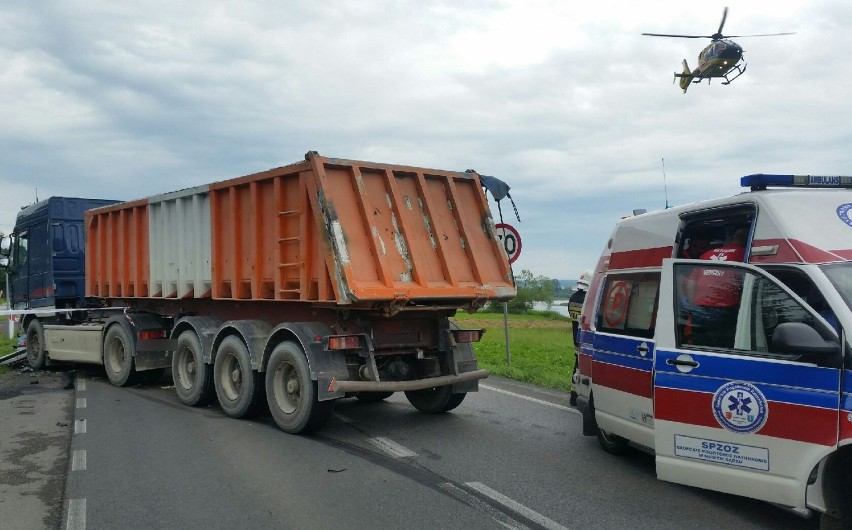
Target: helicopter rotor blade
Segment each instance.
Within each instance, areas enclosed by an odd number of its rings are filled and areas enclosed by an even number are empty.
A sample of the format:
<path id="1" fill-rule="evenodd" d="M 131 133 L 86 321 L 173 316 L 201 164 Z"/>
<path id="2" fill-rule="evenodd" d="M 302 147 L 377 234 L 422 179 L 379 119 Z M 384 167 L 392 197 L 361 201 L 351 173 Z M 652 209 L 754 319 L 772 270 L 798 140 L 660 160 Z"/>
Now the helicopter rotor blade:
<path id="1" fill-rule="evenodd" d="M 761 34 L 739 35 L 728 35 L 724 38 L 733 38 L 754 37 L 777 36 L 786 35 L 793 35 L 797 32 L 782 32 L 780 33 Z"/>
<path id="2" fill-rule="evenodd" d="M 717 34 L 721 35 L 724 24 L 725 24 L 728 11 L 728 7 L 724 7 L 723 14 L 720 25 L 717 31 Z"/>
<path id="3" fill-rule="evenodd" d="M 711 36 L 701 35 L 690 35 L 668 34 L 646 33 L 642 33 L 642 35 L 647 36 L 667 37 L 682 38 L 690 38 L 694 39 L 701 38 L 712 38 Z"/>

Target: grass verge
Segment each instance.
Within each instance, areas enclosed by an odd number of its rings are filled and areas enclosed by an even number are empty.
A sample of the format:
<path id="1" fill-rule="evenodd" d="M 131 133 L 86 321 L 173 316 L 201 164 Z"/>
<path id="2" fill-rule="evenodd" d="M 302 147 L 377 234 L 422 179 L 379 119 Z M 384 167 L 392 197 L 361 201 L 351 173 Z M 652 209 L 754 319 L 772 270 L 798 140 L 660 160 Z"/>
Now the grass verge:
<path id="1" fill-rule="evenodd" d="M 555 312 L 530 312 L 526 314 L 510 314 L 508 319 L 511 366 L 507 366 L 503 315 L 499 313 L 488 313 L 478 312 L 474 314 L 459 313 L 454 318 L 461 328 L 484 328 L 488 330 L 475 348 L 480 368 L 486 369 L 492 374 L 561 390 L 570 390 L 570 382 L 574 361 L 574 349 L 572 340 L 570 319 Z"/>
<path id="2" fill-rule="evenodd" d="M 7 323 L 8 317 L 0 315 L 0 356 L 14 351 L 15 341 L 14 341 L 8 337 L 8 330 Z M 0 297 L 0 308 L 5 309 L 6 307 L 6 300 Z"/>

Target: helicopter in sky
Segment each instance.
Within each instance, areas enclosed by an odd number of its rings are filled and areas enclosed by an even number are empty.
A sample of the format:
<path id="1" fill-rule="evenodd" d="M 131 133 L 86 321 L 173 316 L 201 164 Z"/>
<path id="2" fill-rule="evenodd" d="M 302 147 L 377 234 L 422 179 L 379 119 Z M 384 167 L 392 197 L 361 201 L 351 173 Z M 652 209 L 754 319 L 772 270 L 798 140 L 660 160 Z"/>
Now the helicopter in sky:
<path id="1" fill-rule="evenodd" d="M 691 83 L 699 83 L 706 78 L 709 83 L 712 78 L 723 78 L 722 84 L 729 84 L 746 71 L 746 64 L 742 57 L 744 51 L 741 46 L 731 40 L 731 38 L 791 35 L 796 32 L 744 35 L 723 35 L 722 32 L 729 8 L 725 6 L 721 21 L 717 32 L 711 35 L 690 35 L 647 33 L 641 33 L 646 36 L 685 38 L 709 38 L 712 42 L 699 53 L 698 60 L 698 67 L 691 71 L 685 58 L 683 62 L 683 73 L 674 73 L 675 80 L 680 77 L 680 86 L 685 94 Z"/>

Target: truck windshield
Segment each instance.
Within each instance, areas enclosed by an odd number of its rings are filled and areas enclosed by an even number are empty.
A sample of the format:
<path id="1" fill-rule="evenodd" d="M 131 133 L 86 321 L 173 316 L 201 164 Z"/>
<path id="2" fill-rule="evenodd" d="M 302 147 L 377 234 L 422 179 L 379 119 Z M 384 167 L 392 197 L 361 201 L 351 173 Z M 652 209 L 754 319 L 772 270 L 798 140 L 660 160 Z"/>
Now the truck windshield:
<path id="1" fill-rule="evenodd" d="M 820 267 L 840 294 L 847 305 L 852 309 L 852 262 L 843 262 L 834 264 L 824 265 Z"/>

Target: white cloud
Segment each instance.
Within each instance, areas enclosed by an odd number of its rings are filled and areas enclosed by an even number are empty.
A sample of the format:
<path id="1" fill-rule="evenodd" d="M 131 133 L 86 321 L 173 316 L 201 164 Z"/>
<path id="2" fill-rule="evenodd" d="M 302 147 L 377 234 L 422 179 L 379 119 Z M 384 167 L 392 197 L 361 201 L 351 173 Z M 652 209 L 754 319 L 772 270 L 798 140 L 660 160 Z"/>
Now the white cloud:
<path id="1" fill-rule="evenodd" d="M 694 67 L 705 40 L 642 37 L 641 32 L 709 34 L 717 30 L 724 3 L 693 5 L 673 0 L 642 2 L 608 0 L 580 4 L 562 1 L 292 2 L 218 2 L 213 9 L 190 2 L 121 3 L 83 0 L 69 4 L 19 3 L 0 12 L 0 203 L 0 229 L 10 230 L 17 209 L 35 196 L 69 195 L 132 199 L 297 162 L 308 149 L 332 156 L 460 170 L 471 168 L 507 180 L 520 210 L 524 251 L 517 265 L 548 276 L 570 278 L 594 264 L 615 220 L 635 208 L 661 208 L 667 194 L 671 205 L 739 192 L 739 176 L 754 172 L 850 174 L 850 103 L 844 92 L 852 71 L 844 53 L 852 39 L 843 22 L 852 18 L 852 6 L 825 1 L 750 2 L 730 7 L 726 33 L 743 34 L 797 31 L 793 36 L 736 39 L 746 49 L 747 73 L 728 87 L 715 82 L 691 87 L 685 96 L 671 80 L 684 57 Z M 504 215 L 514 223 L 510 207 L 504 203 Z M 661 158 L 666 162 L 666 187 L 663 182 Z"/>

